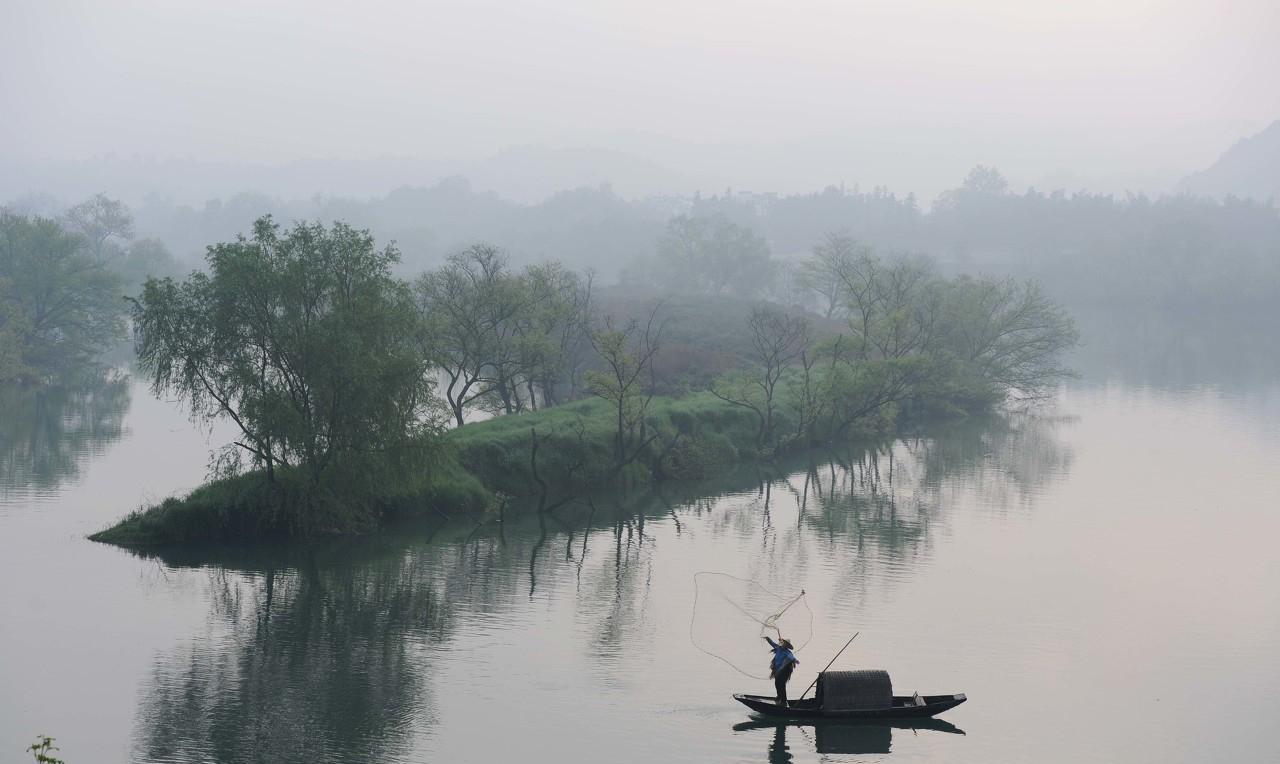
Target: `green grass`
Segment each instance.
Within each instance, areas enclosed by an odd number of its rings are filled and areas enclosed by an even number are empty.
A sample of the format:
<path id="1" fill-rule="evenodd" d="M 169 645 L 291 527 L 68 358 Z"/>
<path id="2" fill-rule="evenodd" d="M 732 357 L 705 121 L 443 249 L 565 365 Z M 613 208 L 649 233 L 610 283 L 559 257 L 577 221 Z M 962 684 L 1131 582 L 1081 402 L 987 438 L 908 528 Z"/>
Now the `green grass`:
<path id="1" fill-rule="evenodd" d="M 502 417 L 468 425 L 447 435 L 446 442 L 464 468 L 493 490 L 514 495 L 526 495 L 536 491 L 531 462 L 532 431 L 536 429 L 539 442 L 537 458 L 539 475 L 551 486 L 563 489 L 601 487 L 614 475 L 614 419 L 608 404 L 599 400 L 586 400 L 526 415 Z M 756 456 L 756 424 L 751 414 L 703 392 L 679 398 L 653 398 L 646 421 L 646 436 L 659 436 L 614 482 L 635 483 L 660 478 L 696 478 L 715 468 Z"/>
<path id="2" fill-rule="evenodd" d="M 350 471 L 350 480 L 331 479 L 323 486 L 312 485 L 299 470 L 279 470 L 273 484 L 259 471 L 210 482 L 187 494 L 135 512 L 91 539 L 131 547 L 258 539 L 367 534 L 391 520 L 419 516 L 479 513 L 495 505 L 499 493 L 515 497 L 537 496 L 539 489 L 531 465 L 532 431 L 538 434 L 538 474 L 556 495 L 667 480 L 699 479 L 721 472 L 731 465 L 780 454 L 778 449 L 762 455 L 757 442 L 757 420 L 752 412 L 727 403 L 704 391 L 680 397 L 654 397 L 646 421 L 646 435 L 659 434 L 652 444 L 622 471 L 614 468 L 614 419 L 608 403 L 594 398 L 523 415 L 497 417 L 450 431 L 418 466 L 410 468 L 373 467 L 386 479 L 368 479 L 366 469 Z M 778 433 L 793 432 L 796 426 L 785 413 L 779 414 Z M 870 418 L 867 427 L 881 429 L 888 424 L 883 418 Z M 807 444 L 795 443 L 793 451 Z"/>
<path id="3" fill-rule="evenodd" d="M 482 511 L 492 500 L 492 495 L 477 478 L 461 468 L 449 454 L 441 454 L 432 469 L 392 484 L 370 495 L 355 496 L 339 489 L 312 486 L 299 471 L 277 470 L 275 482 L 268 482 L 262 470 L 206 483 L 185 496 L 168 498 L 159 504 L 133 512 L 113 526 L 89 537 L 93 540 L 125 546 L 144 546 L 313 536 L 354 535 L 375 531 L 387 520 L 416 514 Z"/>

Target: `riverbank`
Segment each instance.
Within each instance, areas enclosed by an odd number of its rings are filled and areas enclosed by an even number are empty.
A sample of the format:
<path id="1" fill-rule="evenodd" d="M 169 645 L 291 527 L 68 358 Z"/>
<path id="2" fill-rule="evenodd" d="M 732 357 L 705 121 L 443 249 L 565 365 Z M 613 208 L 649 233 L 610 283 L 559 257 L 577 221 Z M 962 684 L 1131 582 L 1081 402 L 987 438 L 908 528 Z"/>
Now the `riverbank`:
<path id="1" fill-rule="evenodd" d="M 137 547 L 274 538 L 368 534 L 391 522 L 419 516 L 473 514 L 500 511 L 506 500 L 520 498 L 551 505 L 612 487 L 703 478 L 736 465 L 810 448 L 811 442 L 783 436 L 773 445 L 761 448 L 754 414 L 704 391 L 680 397 L 654 397 L 644 424 L 649 445 L 638 450 L 634 459 L 620 466 L 614 456 L 614 431 L 609 404 L 593 398 L 541 411 L 471 423 L 445 434 L 422 470 L 383 489 L 355 494 L 332 484 L 319 489 L 297 470 L 278 470 L 272 482 L 260 470 L 210 482 L 189 493 L 137 511 L 89 538 L 100 542 Z M 848 439 L 890 435 L 907 422 L 945 409 L 953 416 L 963 414 L 953 401 L 921 401 L 910 416 L 892 404 L 863 419 L 841 436 Z M 796 426 L 785 411 L 779 413 L 777 431 L 794 433 Z"/>

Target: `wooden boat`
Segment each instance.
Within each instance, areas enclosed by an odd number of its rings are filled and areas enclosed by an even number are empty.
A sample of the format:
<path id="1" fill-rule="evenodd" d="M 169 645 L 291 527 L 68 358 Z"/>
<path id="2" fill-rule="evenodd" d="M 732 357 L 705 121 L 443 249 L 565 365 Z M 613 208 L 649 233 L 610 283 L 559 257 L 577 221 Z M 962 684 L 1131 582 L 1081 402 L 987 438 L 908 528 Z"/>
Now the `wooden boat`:
<path id="1" fill-rule="evenodd" d="M 816 697 L 792 701 L 785 706 L 779 705 L 775 697 L 749 694 L 735 694 L 733 698 L 755 712 L 768 717 L 792 719 L 885 720 L 930 718 L 968 700 L 965 694 L 893 696 L 888 672 L 880 670 L 830 671 L 819 674 Z"/>

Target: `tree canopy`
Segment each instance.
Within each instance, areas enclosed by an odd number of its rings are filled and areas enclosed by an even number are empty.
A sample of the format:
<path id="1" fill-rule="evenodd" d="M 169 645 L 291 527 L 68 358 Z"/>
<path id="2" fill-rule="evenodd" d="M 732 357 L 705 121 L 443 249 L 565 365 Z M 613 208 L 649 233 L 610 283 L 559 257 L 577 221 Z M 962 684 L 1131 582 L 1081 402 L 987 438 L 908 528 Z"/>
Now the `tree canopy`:
<path id="1" fill-rule="evenodd" d="M 87 249 L 84 239 L 50 218 L 19 216 L 0 210 L 0 381 L 44 377 L 86 366 L 104 349 L 123 338 L 125 307 L 119 278 Z"/>
<path id="2" fill-rule="evenodd" d="M 658 287 L 668 293 L 686 293 L 751 297 L 767 289 L 774 266 L 767 242 L 749 227 L 737 224 L 722 215 L 699 217 L 682 215 L 671 219 L 664 234 L 658 239 L 655 256 L 638 260 L 630 277 Z"/>
<path id="3" fill-rule="evenodd" d="M 377 479 L 367 468 L 408 456 L 437 425 L 432 378 L 415 343 L 417 313 L 408 287 L 390 275 L 398 254 L 393 247 L 377 248 L 371 235 L 338 222 L 332 226 L 298 223 L 284 231 L 268 217 L 256 221 L 251 237 L 209 247 L 207 273 L 195 273 L 184 281 L 148 279 L 132 311 L 138 334 L 139 369 L 150 378 L 155 392 L 178 395 L 199 419 L 228 418 L 238 426 L 242 437 L 234 444 L 273 479 L 277 465 L 303 467 L 309 480 L 318 481 L 334 467 L 345 467 L 344 475 Z"/>

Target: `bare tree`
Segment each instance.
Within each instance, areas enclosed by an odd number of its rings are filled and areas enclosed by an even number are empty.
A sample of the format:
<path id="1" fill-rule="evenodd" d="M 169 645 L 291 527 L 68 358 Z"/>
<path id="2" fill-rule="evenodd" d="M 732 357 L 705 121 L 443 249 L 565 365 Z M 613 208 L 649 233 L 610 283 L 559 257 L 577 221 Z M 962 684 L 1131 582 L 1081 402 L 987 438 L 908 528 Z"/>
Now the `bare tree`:
<path id="1" fill-rule="evenodd" d="M 761 305 L 752 308 L 748 320 L 748 325 L 751 335 L 753 367 L 750 371 L 727 375 L 719 379 L 710 387 L 713 395 L 733 405 L 747 409 L 754 413 L 758 421 L 757 446 L 763 446 L 773 438 L 778 402 L 779 383 L 791 365 L 810 348 L 810 328 L 808 320 L 800 316 L 793 316 L 771 306 Z"/>
<path id="2" fill-rule="evenodd" d="M 633 319 L 622 329 L 615 327 L 612 317 L 606 317 L 603 328 L 591 334 L 591 343 L 604 366 L 603 370 L 587 372 L 587 383 L 592 394 L 609 402 L 613 411 L 615 423 L 614 444 L 614 475 L 635 460 L 658 436 L 647 434 L 645 421 L 654 392 L 654 360 L 658 352 L 666 321 L 658 321 L 660 304 L 654 306 L 643 325 Z"/>
<path id="3" fill-rule="evenodd" d="M 794 439 L 810 445 L 816 442 L 818 423 L 829 409 L 831 396 L 828 387 L 831 374 L 823 375 L 818 368 L 819 361 L 824 359 L 824 353 L 810 341 L 806 341 L 798 357 L 798 376 L 789 395 L 794 403 L 797 422 Z M 827 361 L 833 364 L 840 355 L 840 345 L 846 338 L 838 336 L 832 340 L 833 346 L 825 355 Z"/>
<path id="4" fill-rule="evenodd" d="M 829 319 L 849 309 L 845 301 L 846 277 L 856 266 L 859 260 L 870 256 L 870 249 L 845 233 L 827 233 L 821 243 L 814 246 L 812 256 L 800 264 L 796 278 L 798 283 L 818 298 L 824 317 Z"/>

